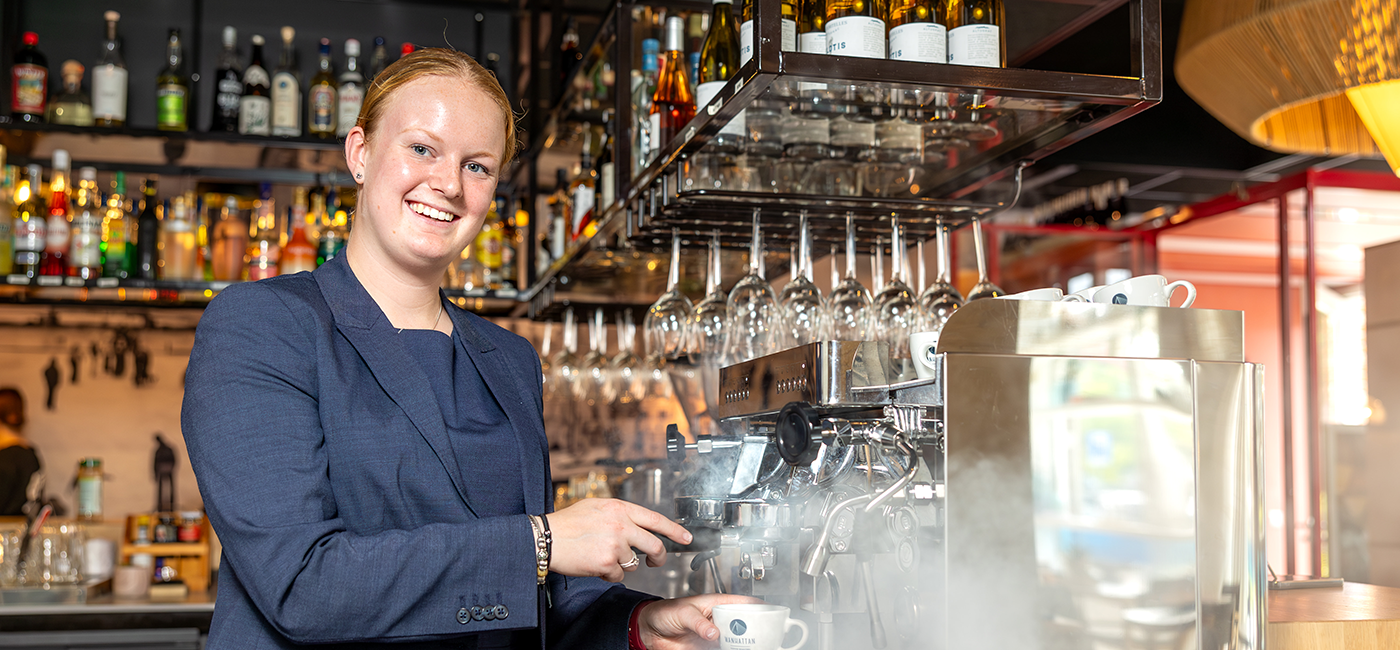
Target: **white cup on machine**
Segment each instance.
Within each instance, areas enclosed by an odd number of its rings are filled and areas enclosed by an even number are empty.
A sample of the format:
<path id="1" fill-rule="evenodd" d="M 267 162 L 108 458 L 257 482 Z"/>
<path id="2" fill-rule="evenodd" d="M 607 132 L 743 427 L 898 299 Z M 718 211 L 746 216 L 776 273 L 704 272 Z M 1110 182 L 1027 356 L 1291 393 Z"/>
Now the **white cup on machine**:
<path id="1" fill-rule="evenodd" d="M 720 650 L 796 650 L 804 645 L 808 635 L 808 628 L 804 622 L 791 618 L 789 608 L 771 604 L 727 604 L 714 606 L 712 610 L 713 621 L 720 631 Z M 793 626 L 801 629 L 801 637 L 797 643 L 791 646 L 781 645 L 787 633 Z"/>
<path id="2" fill-rule="evenodd" d="M 997 299 L 1039 301 L 1087 302 L 1088 297 L 1077 294 L 1064 294 L 1062 289 L 1051 287 L 1032 290 L 1001 296 Z"/>
<path id="3" fill-rule="evenodd" d="M 934 359 L 936 348 L 941 332 L 937 331 L 929 331 L 925 332 L 917 332 L 910 335 L 910 356 L 919 379 L 928 379 L 934 377 L 936 373 Z"/>
<path id="4" fill-rule="evenodd" d="M 1093 302 L 1093 298 L 1096 292 L 1108 285 L 1097 285 L 1069 294 L 1082 297 L 1085 302 Z"/>
<path id="5" fill-rule="evenodd" d="M 1190 281 L 1180 280 L 1168 283 L 1163 275 L 1142 275 L 1099 288 L 1093 295 L 1092 302 L 1104 304 L 1120 304 L 1165 307 L 1170 306 L 1170 299 L 1176 288 L 1183 287 L 1187 290 L 1186 297 L 1180 307 L 1184 308 L 1192 305 L 1196 297 L 1196 289 Z"/>

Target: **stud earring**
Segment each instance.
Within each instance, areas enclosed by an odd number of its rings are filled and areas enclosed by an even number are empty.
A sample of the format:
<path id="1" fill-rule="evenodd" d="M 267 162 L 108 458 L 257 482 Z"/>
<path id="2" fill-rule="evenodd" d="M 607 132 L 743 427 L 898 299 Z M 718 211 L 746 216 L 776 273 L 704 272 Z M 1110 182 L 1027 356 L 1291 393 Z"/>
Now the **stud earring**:
<path id="1" fill-rule="evenodd" d="M 363 176 L 362 177 L 362 173 L 357 172 L 354 177 L 358 180 L 362 180 Z"/>

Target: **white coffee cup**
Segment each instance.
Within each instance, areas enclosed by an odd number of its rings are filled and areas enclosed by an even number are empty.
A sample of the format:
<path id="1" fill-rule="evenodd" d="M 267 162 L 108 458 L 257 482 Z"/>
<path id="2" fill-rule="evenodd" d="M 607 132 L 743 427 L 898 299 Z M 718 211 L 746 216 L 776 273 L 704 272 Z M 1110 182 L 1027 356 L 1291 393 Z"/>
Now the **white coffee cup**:
<path id="1" fill-rule="evenodd" d="M 1092 302 L 1094 296 L 1098 291 L 1107 285 L 1097 285 L 1069 294 L 1079 296 L 1083 298 L 1085 302 Z"/>
<path id="2" fill-rule="evenodd" d="M 1077 294 L 1064 294 L 1062 289 L 1051 287 L 1047 288 L 1036 289 L 998 297 L 999 299 L 1018 300 L 1043 301 L 1088 302 L 1088 298 Z"/>
<path id="3" fill-rule="evenodd" d="M 1170 305 L 1170 297 L 1176 288 L 1183 287 L 1187 290 L 1186 297 L 1180 307 L 1189 307 L 1196 299 L 1196 289 L 1190 281 L 1180 280 L 1168 283 L 1163 275 L 1143 275 L 1105 286 L 1093 294 L 1092 302 L 1104 304 L 1121 304 L 1166 307 Z"/>
<path id="4" fill-rule="evenodd" d="M 927 331 L 910 334 L 910 356 L 917 375 L 921 379 L 933 378 L 936 374 L 934 359 L 936 348 L 941 332 L 937 331 Z"/>
<path id="5" fill-rule="evenodd" d="M 790 608 L 768 604 L 726 604 L 714 606 L 712 610 L 713 621 L 720 630 L 720 650 L 797 650 L 807 641 L 808 629 L 804 622 L 790 618 Z M 794 646 L 782 646 L 786 633 L 793 627 L 801 628 L 801 638 Z"/>

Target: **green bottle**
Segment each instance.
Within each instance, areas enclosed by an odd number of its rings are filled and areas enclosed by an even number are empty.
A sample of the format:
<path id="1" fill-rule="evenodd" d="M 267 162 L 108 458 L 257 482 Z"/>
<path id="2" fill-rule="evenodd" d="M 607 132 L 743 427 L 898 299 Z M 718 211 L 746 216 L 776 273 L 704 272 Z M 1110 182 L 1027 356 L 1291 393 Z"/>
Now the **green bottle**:
<path id="1" fill-rule="evenodd" d="M 124 172 L 119 171 L 115 173 L 114 188 L 108 199 L 102 227 L 102 241 L 103 277 L 122 278 L 129 277 L 126 265 L 129 229 L 125 211 L 125 179 Z"/>

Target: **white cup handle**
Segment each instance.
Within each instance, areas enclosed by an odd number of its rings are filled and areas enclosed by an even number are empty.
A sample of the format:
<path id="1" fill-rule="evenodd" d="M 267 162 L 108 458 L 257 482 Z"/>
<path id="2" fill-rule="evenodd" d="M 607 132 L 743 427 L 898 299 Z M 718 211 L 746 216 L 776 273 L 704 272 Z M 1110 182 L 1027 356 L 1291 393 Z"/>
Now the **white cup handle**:
<path id="1" fill-rule="evenodd" d="M 1196 289 L 1193 284 L 1185 280 L 1179 280 L 1166 285 L 1165 292 L 1168 298 L 1168 306 L 1171 297 L 1177 287 L 1184 287 L 1188 290 L 1186 298 L 1180 306 L 1180 308 L 1185 308 L 1189 307 L 1193 304 L 1196 297 Z"/>
<path id="2" fill-rule="evenodd" d="M 785 623 L 784 628 L 784 636 L 792 627 L 796 626 L 801 629 L 801 638 L 795 645 L 782 647 L 782 650 L 796 650 L 804 645 L 808 637 L 808 628 L 804 622 L 796 619 L 788 618 Z"/>
<path id="3" fill-rule="evenodd" d="M 1089 302 L 1088 298 L 1082 295 L 1076 294 L 1066 294 L 1061 300 L 1061 302 Z"/>

